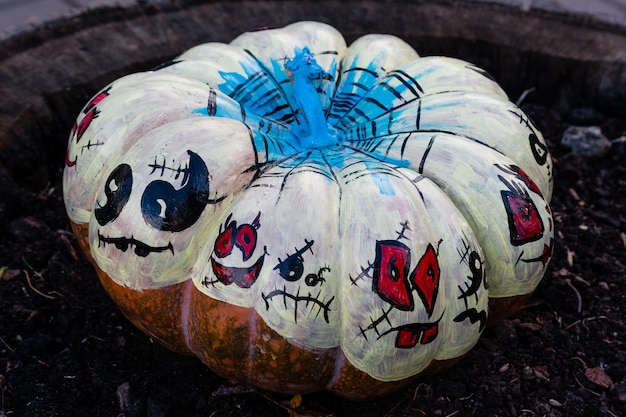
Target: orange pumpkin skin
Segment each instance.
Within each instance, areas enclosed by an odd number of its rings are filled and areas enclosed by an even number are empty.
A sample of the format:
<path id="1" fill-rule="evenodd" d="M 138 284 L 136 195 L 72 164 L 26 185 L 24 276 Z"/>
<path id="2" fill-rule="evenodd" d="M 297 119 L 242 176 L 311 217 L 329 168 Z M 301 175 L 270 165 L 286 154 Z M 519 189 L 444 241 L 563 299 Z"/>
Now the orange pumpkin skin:
<path id="1" fill-rule="evenodd" d="M 284 338 L 267 326 L 254 309 L 238 307 L 207 297 L 199 291 L 190 291 L 189 296 L 189 310 L 185 312 L 187 335 L 190 350 L 209 367 L 224 377 L 236 379 L 269 391 L 292 394 L 316 392 L 325 389 L 339 396 L 355 400 L 363 400 L 384 396 L 405 386 L 414 380 L 416 375 L 399 381 L 387 382 L 380 381 L 357 369 L 347 360 L 339 348 L 314 350 L 304 349 L 291 344 Z M 430 367 L 442 369 L 435 361 Z"/>
<path id="2" fill-rule="evenodd" d="M 185 292 L 189 290 L 189 282 L 182 283 L 154 290 L 145 290 L 141 292 L 121 286 L 113 281 L 101 269 L 95 268 L 101 283 L 107 292 L 123 313 L 135 326 L 167 348 L 173 351 L 184 354 L 191 354 L 186 345 L 184 335 L 180 325 L 180 315 L 182 302 Z"/>
<path id="3" fill-rule="evenodd" d="M 322 389 L 334 370 L 335 349 L 314 351 L 301 349 L 290 344 L 267 326 L 253 309 L 238 307 L 207 297 L 198 290 L 190 293 L 188 314 L 186 320 L 188 332 L 189 347 L 201 360 L 218 373 L 229 378 L 235 378 L 260 387 L 270 391 L 294 393 L 305 393 Z M 315 368 L 315 374 L 310 373 Z"/>
<path id="4" fill-rule="evenodd" d="M 167 348 L 182 354 L 191 354 L 186 344 L 184 335 L 180 325 L 181 319 L 182 302 L 185 292 L 194 285 L 189 281 L 157 289 L 146 289 L 142 291 L 137 291 L 117 284 L 94 262 L 89 250 L 88 237 L 88 224 L 79 225 L 71 222 L 72 229 L 79 243 L 88 260 L 93 264 L 101 284 L 112 299 L 119 307 L 122 312 L 135 326 Z"/>

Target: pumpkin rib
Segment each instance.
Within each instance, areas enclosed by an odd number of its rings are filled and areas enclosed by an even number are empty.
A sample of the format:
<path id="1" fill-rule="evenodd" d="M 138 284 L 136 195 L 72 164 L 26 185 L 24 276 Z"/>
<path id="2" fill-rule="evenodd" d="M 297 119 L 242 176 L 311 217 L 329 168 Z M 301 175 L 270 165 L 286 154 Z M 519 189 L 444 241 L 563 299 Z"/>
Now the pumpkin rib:
<path id="1" fill-rule="evenodd" d="M 143 90 L 144 83 L 140 82 L 133 88 L 127 86 L 118 92 L 114 82 L 109 88 L 110 94 L 92 109 L 97 113 L 112 111 L 118 111 L 123 115 L 119 118 L 106 119 L 101 116 L 93 119 L 82 138 L 73 133 L 70 138 L 69 154 L 73 155 L 73 165 L 64 170 L 64 188 L 67 211 L 72 220 L 79 223 L 88 222 L 93 207 L 96 202 L 95 197 L 109 171 L 113 168 L 110 155 L 119 152 L 125 153 L 150 130 L 157 128 L 169 121 L 177 120 L 184 115 L 201 118 L 201 114 L 188 113 L 191 109 L 205 106 L 209 88 L 200 82 L 193 83 L 194 90 L 186 89 L 185 94 L 181 94 L 182 88 L 169 83 L 165 91 L 158 89 L 159 81 L 149 82 L 150 76 L 146 78 L 153 88 Z M 141 106 L 136 103 L 138 96 L 149 100 Z M 169 79 L 183 80 L 189 86 L 187 80 L 169 75 Z M 150 115 L 147 122 L 142 118 Z M 155 107 L 154 102 L 160 103 Z M 90 152 L 83 152 L 86 148 Z"/>
<path id="2" fill-rule="evenodd" d="M 185 200 L 200 208 L 194 223 L 183 233 L 158 229 L 146 223 L 144 208 L 147 192 L 137 193 L 125 203 L 126 214 L 117 218 L 116 222 L 103 224 L 94 216 L 90 224 L 90 238 L 95 257 L 100 267 L 115 279 L 118 284 L 138 289 L 155 289 L 190 279 L 198 251 L 210 232 L 209 226 L 215 217 L 222 215 L 239 192 L 254 175 L 254 171 L 248 171 L 259 163 L 249 141 L 249 131 L 241 122 L 234 120 L 198 117 L 188 120 L 176 121 L 162 125 L 146 133 L 143 137 L 142 146 L 134 146 L 119 162 L 131 162 L 136 158 L 149 158 L 142 172 L 138 166 L 133 172 L 134 188 L 140 187 L 142 191 L 153 185 L 166 186 L 162 196 L 157 191 L 148 201 L 157 201 L 167 198 L 176 203 L 185 190 L 189 190 L 191 196 Z M 101 188 L 96 198 L 101 206 L 108 207 L 110 201 L 115 201 L 113 193 L 107 197 L 105 188 Z M 199 144 L 188 144 L 184 147 L 177 145 L 193 134 L 203 135 Z M 171 213 L 187 212 L 187 204 L 181 203 L 181 207 L 174 207 Z M 167 156 L 151 156 L 151 146 L 156 147 Z M 209 136 L 203 136 L 219 125 L 221 130 Z M 132 274 L 126 272 L 131 265 L 138 269 Z M 163 180 L 170 178 L 175 182 L 176 188 Z M 143 257 L 136 253 L 138 249 L 144 250 Z M 125 233 L 132 224 L 133 233 Z M 157 257 L 156 261 L 150 261 L 151 257 Z M 119 262 L 123 259 L 129 264 Z"/>

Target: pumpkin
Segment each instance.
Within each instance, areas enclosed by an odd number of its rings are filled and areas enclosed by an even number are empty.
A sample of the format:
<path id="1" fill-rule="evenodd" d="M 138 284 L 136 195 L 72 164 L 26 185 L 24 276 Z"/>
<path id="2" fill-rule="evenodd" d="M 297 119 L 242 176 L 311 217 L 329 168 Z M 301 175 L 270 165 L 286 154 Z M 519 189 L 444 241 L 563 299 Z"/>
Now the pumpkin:
<path id="1" fill-rule="evenodd" d="M 283 28 L 244 33 L 230 43 L 202 43 L 154 70 L 129 75 L 112 82 L 85 105 L 71 131 L 64 175 L 64 197 L 72 228 L 109 294 L 133 323 L 168 348 L 196 356 L 221 375 L 277 392 L 305 393 L 325 389 L 351 399 L 373 398 L 401 388 L 419 375 L 449 366 L 472 349 L 486 325 L 513 312 L 534 290 L 545 272 L 554 244 L 554 227 L 549 206 L 552 189 L 552 165 L 543 135 L 486 72 L 468 62 L 444 57 L 420 57 L 407 43 L 391 35 L 367 34 L 348 46 L 339 32 L 326 24 L 302 21 Z"/>

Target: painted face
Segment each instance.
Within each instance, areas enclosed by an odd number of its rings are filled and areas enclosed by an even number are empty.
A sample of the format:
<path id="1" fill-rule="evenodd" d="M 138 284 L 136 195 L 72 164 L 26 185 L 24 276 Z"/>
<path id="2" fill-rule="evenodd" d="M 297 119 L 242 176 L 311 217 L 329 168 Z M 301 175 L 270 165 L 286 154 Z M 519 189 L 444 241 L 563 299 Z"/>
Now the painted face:
<path id="1" fill-rule="evenodd" d="M 197 288 L 209 296 L 232 304 L 255 309 L 265 322 L 276 331 L 292 339 L 294 344 L 320 347 L 337 346 L 340 336 L 340 308 L 337 296 L 337 272 L 338 258 L 337 242 L 330 238 L 333 230 L 337 230 L 337 214 L 335 209 L 338 192 L 336 185 L 305 167 L 301 171 L 275 166 L 266 171 L 243 193 L 245 197 L 230 206 L 231 210 L 223 215 L 220 226 L 209 237 L 196 266 L 195 281 Z M 285 173 L 290 173 L 290 186 L 281 188 Z M 322 190 L 319 194 L 302 192 L 307 186 Z"/>
<path id="2" fill-rule="evenodd" d="M 154 268 L 169 262 L 173 263 L 182 258 L 185 247 L 186 231 L 197 222 L 208 204 L 216 204 L 220 198 L 211 199 L 211 188 L 206 164 L 198 154 L 190 150 L 186 150 L 186 155 L 181 155 L 169 161 L 155 156 L 151 163 L 142 163 L 138 161 L 132 165 L 125 163 L 119 165 L 112 170 L 97 200 L 92 225 L 92 246 L 96 255 L 100 259 L 106 258 L 112 262 L 125 262 L 129 265 L 140 264 Z"/>
<path id="3" fill-rule="evenodd" d="M 227 216 L 213 244 L 213 250 L 205 266 L 200 288 L 209 295 L 231 303 L 255 308 L 269 325 L 287 334 L 302 331 L 311 332 L 311 340 L 320 345 L 335 343 L 338 336 L 335 332 L 340 323 L 334 309 L 337 302 L 334 292 L 333 270 L 321 255 L 328 249 L 316 245 L 316 240 L 304 238 L 299 242 L 295 235 L 277 236 L 272 226 L 277 221 L 259 211 L 252 221 L 239 223 L 235 218 L 246 217 L 231 213 Z M 310 235 L 319 235 L 319 231 L 309 230 Z M 286 243 L 293 237 L 294 245 Z"/>
<path id="4" fill-rule="evenodd" d="M 215 242 L 214 252 L 211 258 L 211 267 L 216 280 L 212 281 L 208 280 L 204 281 L 204 285 L 211 285 L 218 282 L 227 286 L 233 284 L 241 288 L 250 288 L 258 278 L 266 256 L 265 249 L 254 262 L 247 266 L 227 266 L 222 260 L 226 261 L 232 256 L 236 261 L 247 263 L 255 252 L 257 244 L 257 230 L 260 226 L 260 219 L 261 213 L 258 213 L 254 220 L 250 223 L 245 223 L 238 226 L 236 221 L 231 220 L 231 216 L 228 216 L 223 226 L 220 226 L 220 232 Z"/>
<path id="5" fill-rule="evenodd" d="M 94 96 L 80 113 L 72 129 L 69 140 L 64 173 L 64 184 L 67 204 L 70 200 L 68 214 L 75 223 L 87 223 L 89 219 L 89 211 L 98 190 L 91 192 L 90 184 L 103 182 L 112 172 L 107 162 L 111 155 L 124 154 L 144 135 L 159 125 L 185 117 L 190 117 L 189 110 L 206 104 L 211 88 L 199 82 L 186 81 L 185 95 L 180 92 L 180 79 L 168 74 L 137 73 L 129 75 L 116 81 Z M 170 87 L 164 89 L 162 82 Z"/>
<path id="6" fill-rule="evenodd" d="M 411 311 L 415 309 L 414 292 L 417 294 L 430 318 L 433 312 L 439 289 L 440 271 L 436 252 L 430 243 L 414 270 L 409 273 L 409 268 L 411 264 L 411 252 L 409 247 L 398 241 L 377 241 L 376 246 L 376 258 L 373 264 L 373 291 L 394 308 L 405 311 Z M 384 336 L 390 333 L 396 332 L 395 346 L 399 348 L 414 348 L 418 343 L 427 344 L 436 339 L 438 332 L 438 326 L 437 322 L 417 323 L 408 323 L 382 332 L 380 336 Z M 375 322 L 389 321 L 388 314 L 390 309 Z M 376 329 L 376 324 L 372 328 Z"/>
<path id="7" fill-rule="evenodd" d="M 277 308 L 275 303 L 284 303 L 285 299 L 290 299 L 293 303 L 293 320 L 297 322 L 303 304 L 308 312 L 314 313 L 316 318 L 321 317 L 328 324 L 330 320 L 329 313 L 331 309 L 331 305 L 335 299 L 335 296 L 320 298 L 321 289 L 326 283 L 325 275 L 330 275 L 332 271 L 329 266 L 322 266 L 316 269 L 308 267 L 309 264 L 315 265 L 319 262 L 314 259 L 305 263 L 305 255 L 316 256 L 313 250 L 314 240 L 309 241 L 305 239 L 303 247 L 298 248 L 292 253 L 287 255 L 285 259 L 279 258 L 272 271 L 278 274 L 282 280 L 292 283 L 291 288 L 297 288 L 295 293 L 284 284 L 282 289 L 278 287 L 270 292 L 262 294 L 266 309 Z M 317 296 L 310 292 L 317 292 Z"/>
<path id="8" fill-rule="evenodd" d="M 219 129 L 231 155 L 202 141 L 207 132 L 215 132 L 215 120 L 197 119 L 197 122 L 183 122 L 193 132 L 177 133 L 177 123 L 170 124 L 150 133 L 144 141 L 149 149 L 134 147 L 117 166 L 111 167 L 97 198 L 90 226 L 91 250 L 103 269 L 112 277 L 125 277 L 126 281 L 118 283 L 134 288 L 153 288 L 182 281 L 189 277 L 171 272 L 177 269 L 189 271 L 195 260 L 193 250 L 198 240 L 190 237 L 206 234 L 208 217 L 230 196 L 221 192 L 226 183 L 245 183 L 254 173 L 241 173 L 254 164 L 254 156 L 246 157 L 245 149 L 250 149 L 250 140 L 246 129 L 235 122 L 227 123 Z M 248 229 L 240 229 L 236 243 L 241 246 L 246 244 Z M 177 146 L 180 134 L 187 136 L 187 147 Z M 234 166 L 221 163 L 230 158 Z M 188 140 L 195 133 L 199 141 Z M 160 150 L 156 155 L 152 149 Z M 117 269 L 125 269 L 123 274 Z"/>
<path id="9" fill-rule="evenodd" d="M 189 160 L 168 167 L 166 160 L 158 164 L 156 156 L 153 163 L 148 166 L 152 169 L 148 175 L 155 179 L 146 186 L 141 195 L 139 211 L 147 226 L 157 231 L 166 232 L 181 232 L 195 224 L 207 205 L 219 202 L 220 198 L 211 199 L 209 176 L 208 168 L 200 156 L 192 151 L 187 150 Z M 131 166 L 124 163 L 115 167 L 103 185 L 104 201 L 98 201 L 94 213 L 97 223 L 103 228 L 119 218 L 124 208 L 129 201 L 133 190 L 133 171 Z M 167 250 L 175 254 L 171 240 L 162 246 L 154 246 L 133 236 L 106 236 L 98 231 L 98 247 L 112 244 L 123 252 L 133 247 L 135 255 L 142 257 Z M 168 178 L 167 174 L 171 174 L 169 182 L 160 178 Z"/>

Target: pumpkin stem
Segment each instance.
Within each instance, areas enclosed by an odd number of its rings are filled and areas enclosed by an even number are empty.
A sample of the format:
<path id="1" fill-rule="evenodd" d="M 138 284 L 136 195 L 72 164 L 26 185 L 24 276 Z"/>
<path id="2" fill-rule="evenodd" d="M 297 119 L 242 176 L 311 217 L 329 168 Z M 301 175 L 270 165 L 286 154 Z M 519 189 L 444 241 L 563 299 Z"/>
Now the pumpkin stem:
<path id="1" fill-rule="evenodd" d="M 296 110 L 296 118 L 297 126 L 291 131 L 298 143 L 304 148 L 325 148 L 338 144 L 337 131 L 326 123 L 326 119 L 315 82 L 333 80 L 332 76 L 323 69 L 316 61 L 312 52 L 306 47 L 301 50 L 297 50 L 293 59 L 286 58 L 284 65 L 293 87 L 293 97 Z"/>

